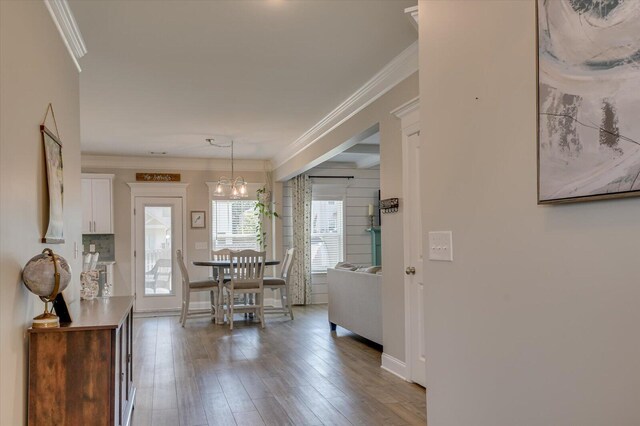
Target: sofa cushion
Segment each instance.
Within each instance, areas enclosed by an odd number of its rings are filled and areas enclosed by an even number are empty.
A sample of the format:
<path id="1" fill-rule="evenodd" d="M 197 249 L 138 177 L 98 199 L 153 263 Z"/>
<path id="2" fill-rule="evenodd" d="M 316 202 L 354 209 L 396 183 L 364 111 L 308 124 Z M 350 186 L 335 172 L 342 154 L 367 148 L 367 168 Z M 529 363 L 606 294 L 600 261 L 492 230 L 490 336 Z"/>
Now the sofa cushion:
<path id="1" fill-rule="evenodd" d="M 354 265 L 346 262 L 338 262 L 340 263 L 336 264 L 335 269 L 340 269 L 354 271 L 358 269 L 357 266 Z"/>
<path id="2" fill-rule="evenodd" d="M 372 266 L 367 268 L 366 268 L 364 272 L 368 273 L 375 274 L 381 271 L 383 267 L 379 266 Z"/>

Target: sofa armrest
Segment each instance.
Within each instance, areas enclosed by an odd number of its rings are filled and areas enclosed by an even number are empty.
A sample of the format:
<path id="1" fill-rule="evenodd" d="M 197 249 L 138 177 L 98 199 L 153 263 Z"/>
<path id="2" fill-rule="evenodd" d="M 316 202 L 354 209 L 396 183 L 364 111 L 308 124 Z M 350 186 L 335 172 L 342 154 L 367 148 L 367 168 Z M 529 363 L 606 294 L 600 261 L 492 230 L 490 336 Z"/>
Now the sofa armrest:
<path id="1" fill-rule="evenodd" d="M 377 343 L 382 345 L 382 319 L 381 296 L 382 276 L 380 275 L 329 268 L 327 271 L 329 303 L 329 322 L 338 325 Z"/>

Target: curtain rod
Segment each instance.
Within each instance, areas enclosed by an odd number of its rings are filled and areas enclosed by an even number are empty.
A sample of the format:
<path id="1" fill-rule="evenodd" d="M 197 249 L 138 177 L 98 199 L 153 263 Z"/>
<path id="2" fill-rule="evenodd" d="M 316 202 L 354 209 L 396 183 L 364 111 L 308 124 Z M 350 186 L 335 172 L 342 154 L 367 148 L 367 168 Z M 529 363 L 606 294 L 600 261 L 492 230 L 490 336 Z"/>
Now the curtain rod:
<path id="1" fill-rule="evenodd" d="M 309 178 L 320 179 L 354 179 L 354 176 L 309 176 Z"/>

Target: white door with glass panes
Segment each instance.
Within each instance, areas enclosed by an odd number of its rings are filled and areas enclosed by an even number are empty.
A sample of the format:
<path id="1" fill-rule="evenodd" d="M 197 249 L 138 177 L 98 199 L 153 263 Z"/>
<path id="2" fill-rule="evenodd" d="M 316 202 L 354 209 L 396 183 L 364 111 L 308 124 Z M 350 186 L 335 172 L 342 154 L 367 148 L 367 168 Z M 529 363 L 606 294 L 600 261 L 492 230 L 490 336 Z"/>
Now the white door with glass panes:
<path id="1" fill-rule="evenodd" d="M 181 275 L 177 263 L 176 250 L 182 249 L 183 233 L 183 213 L 182 198 L 172 197 L 136 197 L 134 214 L 135 226 L 135 250 L 134 254 L 135 264 L 136 297 L 135 304 L 136 311 L 159 311 L 180 309 L 182 301 L 182 294 Z"/>

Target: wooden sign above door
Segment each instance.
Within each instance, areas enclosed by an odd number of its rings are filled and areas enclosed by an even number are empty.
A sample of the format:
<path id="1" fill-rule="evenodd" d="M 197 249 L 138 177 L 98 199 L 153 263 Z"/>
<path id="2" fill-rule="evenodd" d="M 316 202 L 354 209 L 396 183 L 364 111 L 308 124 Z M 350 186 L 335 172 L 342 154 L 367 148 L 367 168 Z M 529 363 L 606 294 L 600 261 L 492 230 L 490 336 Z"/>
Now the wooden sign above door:
<path id="1" fill-rule="evenodd" d="M 180 182 L 182 176 L 178 173 L 136 173 L 136 181 L 153 182 Z"/>

